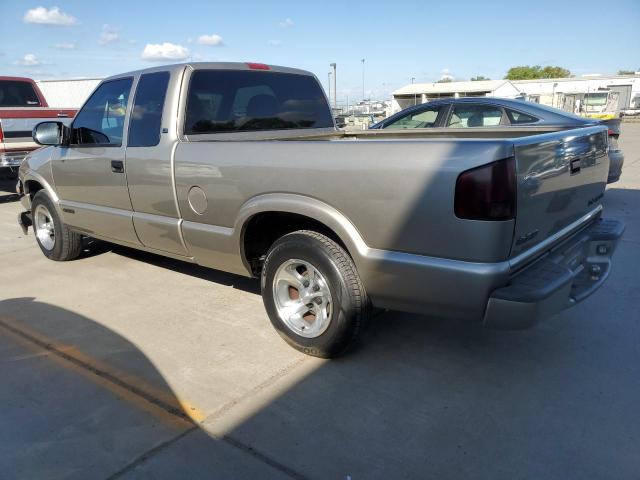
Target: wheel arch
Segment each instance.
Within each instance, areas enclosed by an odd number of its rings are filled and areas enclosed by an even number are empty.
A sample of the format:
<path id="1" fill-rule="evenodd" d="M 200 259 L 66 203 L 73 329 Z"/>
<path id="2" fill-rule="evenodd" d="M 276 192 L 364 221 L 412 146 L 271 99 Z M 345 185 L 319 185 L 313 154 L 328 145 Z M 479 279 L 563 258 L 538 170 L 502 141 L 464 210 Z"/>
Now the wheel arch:
<path id="1" fill-rule="evenodd" d="M 37 192 L 44 189 L 54 204 L 55 208 L 59 210 L 59 198 L 52 186 L 41 175 L 31 170 L 24 175 L 22 180 L 24 189 L 24 192 L 29 198 L 30 203 Z"/>
<path id="2" fill-rule="evenodd" d="M 256 273 L 256 261 L 264 254 L 277 238 L 293 231 L 304 229 L 318 230 L 334 240 L 342 246 L 357 264 L 357 257 L 366 252 L 368 248 L 356 228 L 347 217 L 333 207 L 317 199 L 294 194 L 266 194 L 253 198 L 244 204 L 239 213 L 235 230 L 239 233 L 240 253 L 245 267 L 251 272 Z M 260 231 L 260 237 L 255 236 Z"/>

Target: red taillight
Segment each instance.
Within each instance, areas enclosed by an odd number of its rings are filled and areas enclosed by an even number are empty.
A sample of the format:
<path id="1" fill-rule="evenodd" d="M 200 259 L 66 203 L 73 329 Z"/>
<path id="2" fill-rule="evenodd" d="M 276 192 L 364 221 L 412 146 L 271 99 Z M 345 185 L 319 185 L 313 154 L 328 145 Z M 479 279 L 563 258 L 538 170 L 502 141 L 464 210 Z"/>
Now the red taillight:
<path id="1" fill-rule="evenodd" d="M 250 69 L 259 70 L 270 70 L 270 68 L 267 64 L 259 63 L 253 63 L 247 62 L 246 64 Z"/>
<path id="2" fill-rule="evenodd" d="M 3 142 L 4 138 L 2 127 L 1 121 L 0 123 L 0 142 Z"/>
<path id="3" fill-rule="evenodd" d="M 496 221 L 514 219 L 516 210 L 516 185 L 515 158 L 509 158 L 463 172 L 459 175 L 456 183 L 454 209 L 456 216 L 463 219 Z"/>

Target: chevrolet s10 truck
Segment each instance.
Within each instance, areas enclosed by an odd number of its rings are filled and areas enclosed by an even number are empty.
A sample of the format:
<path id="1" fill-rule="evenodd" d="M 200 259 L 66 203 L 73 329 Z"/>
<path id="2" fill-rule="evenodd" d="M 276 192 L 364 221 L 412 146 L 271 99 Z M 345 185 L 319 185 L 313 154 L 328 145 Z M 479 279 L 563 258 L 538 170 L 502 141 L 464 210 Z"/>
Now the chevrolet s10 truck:
<path id="1" fill-rule="evenodd" d="M 472 130 L 433 129 L 418 132 L 382 130 L 347 133 L 336 130 L 328 103 L 317 79 L 307 71 L 252 63 L 191 63 L 149 69 L 115 76 L 102 81 L 68 127 L 59 122 L 43 122 L 33 130 L 34 141 L 47 146 L 31 154 L 20 167 L 18 189 L 25 210 L 18 218 L 25 232 L 31 225 L 44 256 L 59 261 L 76 259 L 81 253 L 83 237 L 91 237 L 241 275 L 260 278 L 265 308 L 274 327 L 288 343 L 307 354 L 328 357 L 340 354 L 357 338 L 374 307 L 469 319 L 497 328 L 522 329 L 584 299 L 602 285 L 610 273 L 612 253 L 625 228 L 620 222 L 601 218 L 608 167 L 607 128 L 598 126 L 568 130 L 544 128 L 492 130 L 491 135 Z"/>

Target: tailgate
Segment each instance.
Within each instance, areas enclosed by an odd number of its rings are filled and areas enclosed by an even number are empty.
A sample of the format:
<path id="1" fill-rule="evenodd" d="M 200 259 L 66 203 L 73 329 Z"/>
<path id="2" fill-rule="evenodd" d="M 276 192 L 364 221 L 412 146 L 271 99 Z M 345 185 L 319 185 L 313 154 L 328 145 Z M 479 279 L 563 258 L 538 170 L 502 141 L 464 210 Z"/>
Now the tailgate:
<path id="1" fill-rule="evenodd" d="M 574 223 L 599 207 L 606 185 L 609 167 L 607 135 L 607 128 L 603 126 L 596 126 L 514 139 L 517 174 L 517 205 L 515 229 L 511 253 L 512 257 L 517 256 Z"/>

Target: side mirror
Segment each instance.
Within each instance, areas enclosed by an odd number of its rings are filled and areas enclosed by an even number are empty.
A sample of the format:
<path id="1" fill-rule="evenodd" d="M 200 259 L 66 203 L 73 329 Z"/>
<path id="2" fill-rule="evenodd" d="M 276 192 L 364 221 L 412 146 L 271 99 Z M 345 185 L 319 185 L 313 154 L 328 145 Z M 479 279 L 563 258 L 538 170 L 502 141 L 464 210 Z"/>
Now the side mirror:
<path id="1" fill-rule="evenodd" d="M 40 122 L 33 130 L 32 135 L 33 139 L 37 144 L 47 146 L 58 146 L 63 144 L 65 140 L 65 135 L 67 127 L 61 122 Z"/>

